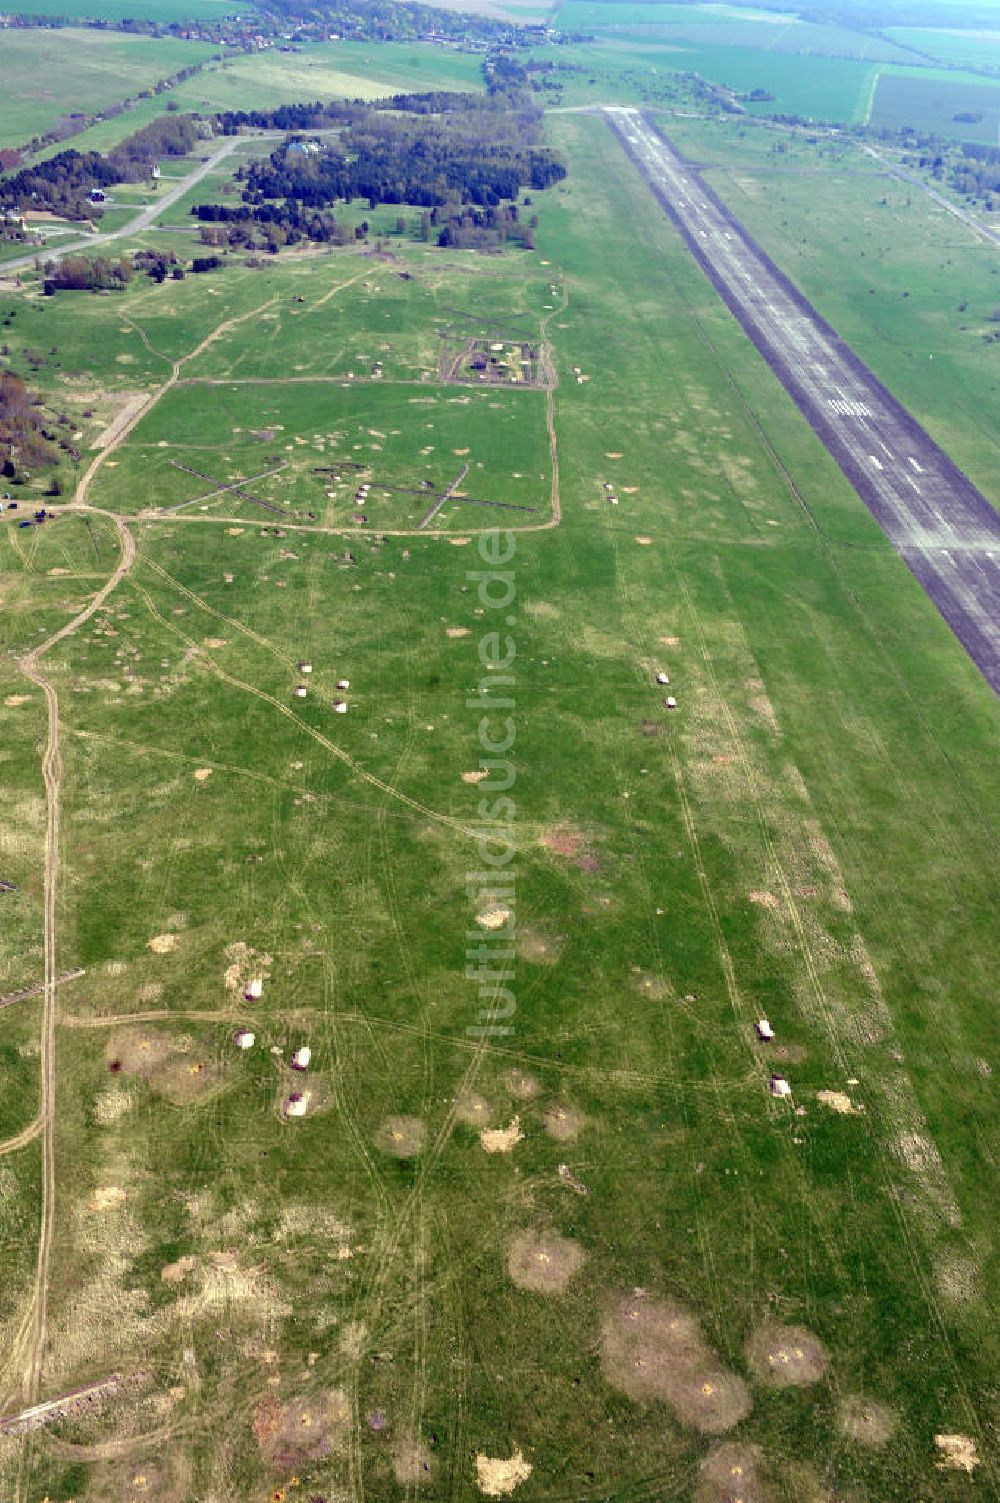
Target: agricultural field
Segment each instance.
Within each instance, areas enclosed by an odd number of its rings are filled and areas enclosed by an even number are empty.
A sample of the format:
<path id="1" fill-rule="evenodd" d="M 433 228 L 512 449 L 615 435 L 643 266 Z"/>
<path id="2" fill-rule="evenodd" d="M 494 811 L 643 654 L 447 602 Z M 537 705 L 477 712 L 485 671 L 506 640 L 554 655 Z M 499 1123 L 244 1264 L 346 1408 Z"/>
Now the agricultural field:
<path id="1" fill-rule="evenodd" d="M 93 114 L 185 68 L 202 62 L 214 55 L 215 48 L 203 43 L 69 28 L 61 30 L 4 30 L 0 50 L 0 147 L 17 147 L 46 131 L 69 110 Z"/>
<path id="2" fill-rule="evenodd" d="M 703 1503 L 984 1503 L 997 1495 L 994 1026 L 1000 703 L 705 278 L 600 115 L 552 112 L 545 133 L 570 164 L 565 182 L 535 194 L 536 249 L 484 254 L 419 243 L 414 222 L 375 243 L 290 251 L 105 296 L 0 286 L 2 361 L 71 424 L 79 455 L 52 501 L 36 475 L 0 516 L 0 905 L 0 1497 L 13 1503 L 367 1503 L 665 1499 Z M 676 116 L 667 129 L 754 234 L 995 503 L 994 251 L 846 143 Z M 297 96 L 312 49 L 274 79 L 251 57 L 189 81 L 247 104 Z M 322 68 L 383 81 L 425 50 L 330 47 Z M 154 223 L 111 244 L 118 250 L 193 245 Z M 592 53 L 647 60 L 661 52 L 612 41 Z M 220 169 L 162 216 L 173 227 Z M 774 54 L 794 98 L 796 58 Z M 437 53 L 456 76 L 476 58 Z"/>
<path id="3" fill-rule="evenodd" d="M 996 144 L 1000 136 L 1000 83 L 956 81 L 923 69 L 921 74 L 902 75 L 880 74 L 873 96 L 869 120 L 872 125 L 893 128 L 910 127 L 948 138 Z"/>

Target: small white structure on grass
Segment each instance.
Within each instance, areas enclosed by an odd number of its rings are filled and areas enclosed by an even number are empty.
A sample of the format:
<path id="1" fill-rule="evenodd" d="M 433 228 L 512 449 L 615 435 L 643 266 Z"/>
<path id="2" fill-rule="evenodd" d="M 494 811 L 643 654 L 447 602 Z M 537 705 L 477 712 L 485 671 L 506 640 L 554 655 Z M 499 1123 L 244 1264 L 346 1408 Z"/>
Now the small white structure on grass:
<path id="1" fill-rule="evenodd" d="M 655 680 L 658 685 L 664 686 L 669 685 L 670 680 L 666 672 L 661 671 L 656 673 Z"/>
<path id="2" fill-rule="evenodd" d="M 769 1022 L 766 1018 L 761 1018 L 755 1025 L 758 1038 L 763 1041 L 771 1041 L 774 1037 L 774 1032 Z"/>
<path id="3" fill-rule="evenodd" d="M 307 687 L 300 683 L 294 690 L 295 697 L 304 698 L 307 696 Z"/>
<path id="4" fill-rule="evenodd" d="M 770 1078 L 769 1085 L 769 1089 L 772 1096 L 781 1098 L 791 1096 L 791 1086 L 785 1077 L 774 1073 Z"/>
<path id="5" fill-rule="evenodd" d="M 301 673 L 307 675 L 312 673 L 312 665 L 308 662 L 300 662 L 297 667 Z"/>
<path id="6" fill-rule="evenodd" d="M 292 1068 L 300 1071 L 304 1071 L 308 1069 L 311 1058 L 311 1048 L 308 1046 L 302 1046 L 294 1053 L 290 1062 Z"/>
<path id="7" fill-rule="evenodd" d="M 263 989 L 263 981 L 259 978 L 253 978 L 248 984 L 244 995 L 247 1000 L 255 1001 L 261 997 Z"/>
<path id="8" fill-rule="evenodd" d="M 301 1117 L 305 1115 L 308 1107 L 308 1094 L 295 1092 L 287 1098 L 284 1107 L 285 1115 L 289 1117 Z"/>
<path id="9" fill-rule="evenodd" d="M 247 1029 L 239 1029 L 234 1036 L 234 1041 L 237 1047 L 242 1050 L 247 1050 L 253 1047 L 255 1040 L 255 1036 L 253 1032 Z"/>
<path id="10" fill-rule="evenodd" d="M 673 696 L 667 696 L 664 702 L 665 708 L 669 710 L 674 710 L 677 706 L 677 699 Z"/>
<path id="11" fill-rule="evenodd" d="M 347 691 L 350 686 L 350 681 L 345 678 L 339 679 L 336 684 L 336 688 L 341 691 Z"/>
<path id="12" fill-rule="evenodd" d="M 348 706 L 344 700 L 338 700 L 333 703 L 334 713 L 343 714 L 347 713 Z"/>

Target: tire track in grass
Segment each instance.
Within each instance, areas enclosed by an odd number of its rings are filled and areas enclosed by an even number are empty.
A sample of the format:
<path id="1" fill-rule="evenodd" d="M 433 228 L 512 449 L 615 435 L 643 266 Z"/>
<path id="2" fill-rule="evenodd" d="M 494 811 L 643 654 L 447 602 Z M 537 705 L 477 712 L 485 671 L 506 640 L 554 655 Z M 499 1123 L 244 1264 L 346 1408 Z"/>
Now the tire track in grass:
<path id="1" fill-rule="evenodd" d="M 115 518 L 122 553 L 113 573 L 87 606 L 18 661 L 23 675 L 44 693 L 47 709 L 47 735 L 42 764 L 47 810 L 44 870 L 44 983 L 40 1058 L 41 1082 L 42 1189 L 41 1218 L 35 1276 L 22 1380 L 22 1396 L 26 1408 L 37 1404 L 41 1385 L 47 1322 L 49 1272 L 54 1230 L 56 1185 L 55 1162 L 55 1118 L 56 1096 L 55 1049 L 56 990 L 58 984 L 57 939 L 61 828 L 60 708 L 56 689 L 38 666 L 42 657 L 91 618 L 131 570 L 137 556 L 133 536 L 123 519 Z M 29 1431 L 20 1451 L 16 1489 L 16 1503 L 23 1503 L 28 1484 L 34 1441 Z"/>

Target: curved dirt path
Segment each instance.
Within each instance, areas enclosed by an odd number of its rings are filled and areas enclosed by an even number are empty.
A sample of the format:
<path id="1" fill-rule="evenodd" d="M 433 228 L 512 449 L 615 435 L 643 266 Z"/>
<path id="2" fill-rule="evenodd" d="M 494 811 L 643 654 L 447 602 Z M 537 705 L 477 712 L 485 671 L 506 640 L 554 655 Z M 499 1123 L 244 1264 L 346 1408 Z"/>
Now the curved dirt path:
<path id="1" fill-rule="evenodd" d="M 57 902 L 59 873 L 61 768 L 59 700 L 54 686 L 38 667 L 40 659 L 62 640 L 73 633 L 95 613 L 132 567 L 136 554 L 134 538 L 123 518 L 113 518 L 121 543 L 121 555 L 113 573 L 84 609 L 18 661 L 21 672 L 45 694 L 48 719 L 47 737 L 42 766 L 47 806 L 44 872 L 44 981 L 41 1038 L 41 1099 L 39 1119 L 42 1142 L 42 1193 L 41 1220 L 34 1285 L 27 1319 L 26 1348 L 22 1378 L 22 1395 L 27 1408 L 37 1403 L 40 1389 L 47 1322 L 48 1283 L 55 1214 L 54 1122 L 55 1118 L 55 1021 L 58 978 L 57 955 Z M 21 1455 L 16 1498 L 21 1503 L 29 1479 L 31 1440 L 28 1436 Z"/>
<path id="2" fill-rule="evenodd" d="M 14 1152 L 34 1141 L 42 1131 L 42 1118 L 40 1114 L 19 1133 L 1 1143 L 0 1144 L 0 1157 Z"/>

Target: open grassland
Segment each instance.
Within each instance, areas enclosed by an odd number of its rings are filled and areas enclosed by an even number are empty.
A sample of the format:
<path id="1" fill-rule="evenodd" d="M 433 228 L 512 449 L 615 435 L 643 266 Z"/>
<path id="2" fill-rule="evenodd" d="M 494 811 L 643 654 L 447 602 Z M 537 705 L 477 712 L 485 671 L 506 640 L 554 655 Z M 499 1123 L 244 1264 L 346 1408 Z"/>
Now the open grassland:
<path id="1" fill-rule="evenodd" d="M 0 58 L 0 146 L 17 147 L 50 128 L 60 117 L 71 112 L 93 113 L 134 94 L 181 69 L 201 62 L 214 54 L 208 44 L 79 29 L 45 30 L 4 30 Z"/>
<path id="2" fill-rule="evenodd" d="M 551 130 L 573 162 L 565 191 L 546 196 L 536 255 L 483 260 L 409 245 L 387 262 L 352 249 L 102 298 L 17 299 L 17 332 L 57 351 L 38 374 L 46 389 L 105 403 L 169 388 L 90 479 L 89 502 L 128 513 L 138 554 L 112 595 L 40 661 L 61 707 L 62 828 L 58 964 L 87 970 L 57 992 L 52 1243 L 43 1396 L 122 1372 L 119 1395 L 23 1439 L 0 1437 L 0 1490 L 59 1501 L 472 1498 L 494 1486 L 489 1459 L 523 1457 L 521 1498 L 729 1499 L 742 1476 L 770 1503 L 855 1499 L 963 1503 L 995 1497 L 992 1211 L 996 1190 L 989 1103 L 997 1052 L 988 1014 L 996 970 L 997 703 L 826 454 L 711 291 L 600 119 L 562 117 Z M 498 336 L 551 342 L 562 525 L 514 534 L 514 598 L 495 610 L 478 597 L 476 518 L 460 538 L 250 525 L 245 508 L 139 519 L 131 483 L 166 493 L 159 455 L 212 444 L 204 469 L 243 468 L 260 452 L 421 472 L 474 430 L 505 465 L 546 476 L 542 391 L 471 391 L 439 381 L 438 348 L 500 324 Z M 468 873 L 483 869 L 479 721 L 491 708 L 514 723 L 516 839 L 511 1033 L 483 1037 L 467 951 L 485 913 Z M 124 557 L 110 516 L 74 511 L 41 529 L 1 530 L 8 655 L 70 621 Z M 30 1345 L 18 1337 L 34 1265 L 38 1144 L 7 1154 L 1 1319 L 8 1334 L 0 1388 L 15 1401 Z M 20 678 L 18 779 L 38 801 L 42 695 Z M 511 634 L 514 685 L 483 686 L 481 636 Z M 940 1468 L 935 1434 L 967 1436 L 981 1459 L 972 1474 Z M 0 1012 L 0 1049 L 31 1047 L 32 1014 L 8 1035 Z M 666 712 L 654 671 L 668 671 L 680 708 Z M 771 1070 L 792 1080 L 791 1103 L 767 1095 Z M 310 1093 L 301 1120 L 282 1111 L 293 1090 Z M 770 1051 L 753 1038 L 760 1015 L 778 1031 Z M 304 1042 L 314 1050 L 307 1076 L 288 1066 Z M 232 1045 L 240 1024 L 257 1035 L 245 1054 Z M 520 450 L 505 447 L 515 402 Z"/>
<path id="3" fill-rule="evenodd" d="M 995 504 L 1000 505 L 1000 487 L 997 483 L 998 432 L 991 419 L 999 389 L 991 334 L 1000 288 L 995 252 L 919 190 L 871 171 L 871 163 L 852 153 L 831 169 L 819 148 L 800 140 L 785 153 L 767 132 L 757 135 L 758 166 L 752 165 L 748 138 L 739 144 L 738 161 L 727 167 L 725 132 L 688 121 L 670 121 L 670 133 L 691 157 L 721 164 L 710 168 L 707 179 L 780 266 Z M 799 169 L 781 172 L 784 162 Z"/>

